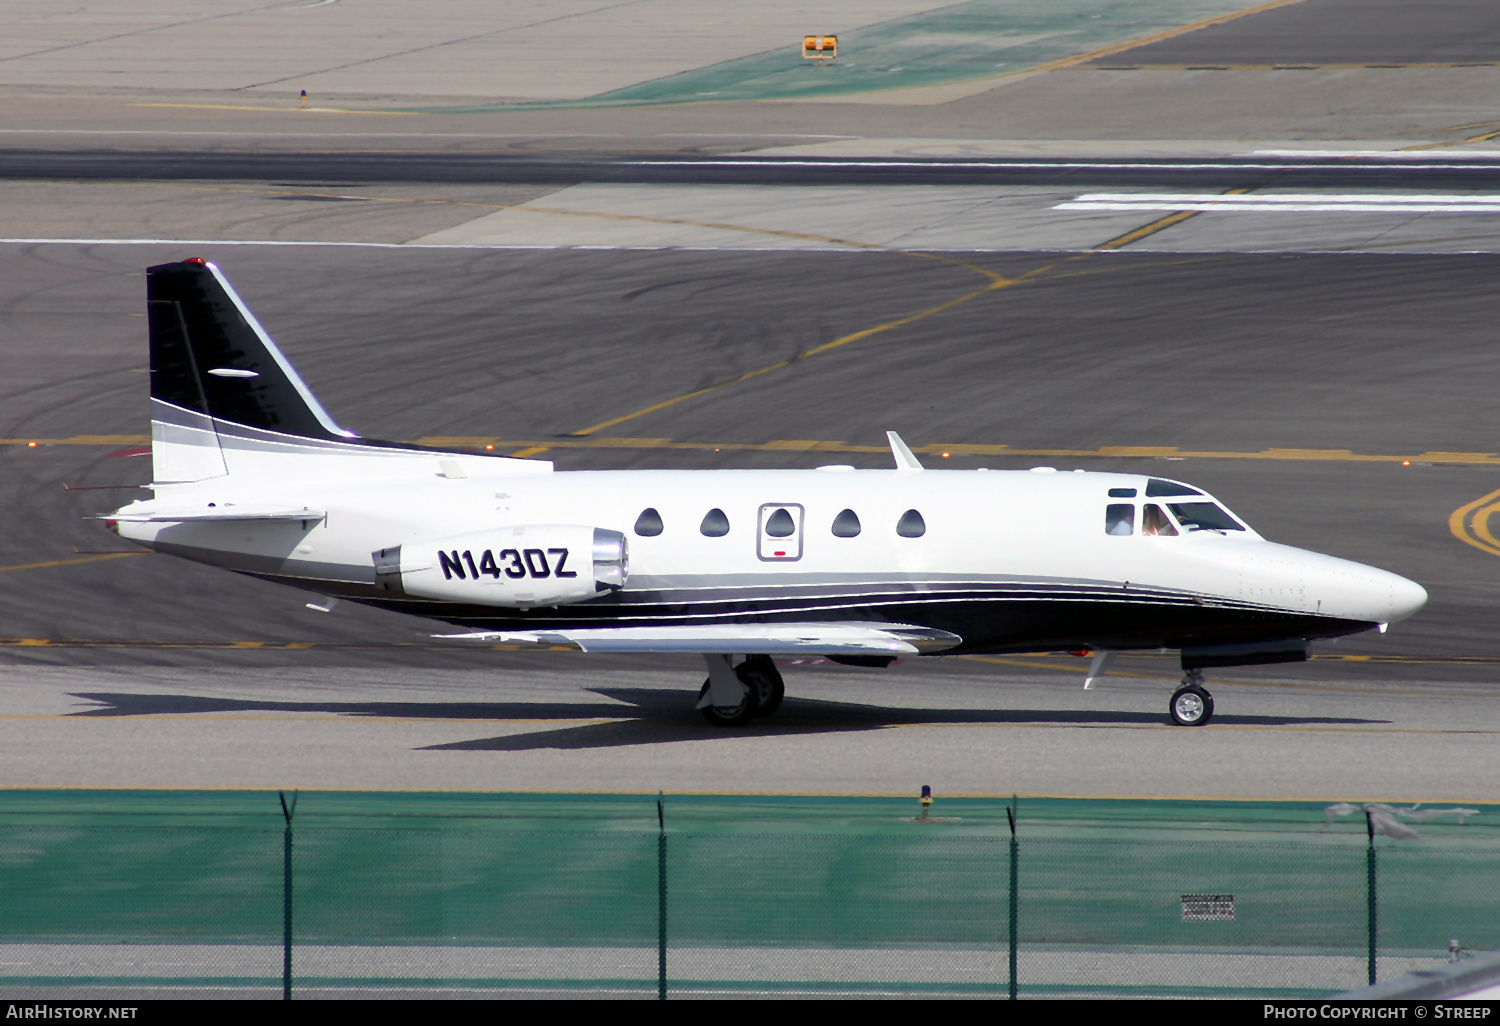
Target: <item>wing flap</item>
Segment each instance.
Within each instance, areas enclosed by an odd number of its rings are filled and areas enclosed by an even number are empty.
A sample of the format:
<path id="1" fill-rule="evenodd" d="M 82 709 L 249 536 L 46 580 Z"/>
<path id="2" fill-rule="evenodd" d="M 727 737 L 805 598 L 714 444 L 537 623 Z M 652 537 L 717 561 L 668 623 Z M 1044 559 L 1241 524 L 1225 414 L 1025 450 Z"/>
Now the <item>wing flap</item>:
<path id="1" fill-rule="evenodd" d="M 949 632 L 918 626 L 894 624 L 832 623 L 798 623 L 794 624 L 745 624 L 559 629 L 528 631 L 490 631 L 434 636 L 449 640 L 544 646 L 568 646 L 586 652 L 695 653 L 751 653 L 771 655 L 909 655 L 941 651 L 961 644 L 962 638 Z"/>
<path id="2" fill-rule="evenodd" d="M 136 510 L 127 509 L 108 515 L 109 520 L 137 523 L 167 523 L 233 521 L 297 520 L 303 521 L 323 520 L 326 512 L 308 507 L 299 507 L 265 504 L 240 504 L 236 503 L 183 509 L 148 508 Z"/>

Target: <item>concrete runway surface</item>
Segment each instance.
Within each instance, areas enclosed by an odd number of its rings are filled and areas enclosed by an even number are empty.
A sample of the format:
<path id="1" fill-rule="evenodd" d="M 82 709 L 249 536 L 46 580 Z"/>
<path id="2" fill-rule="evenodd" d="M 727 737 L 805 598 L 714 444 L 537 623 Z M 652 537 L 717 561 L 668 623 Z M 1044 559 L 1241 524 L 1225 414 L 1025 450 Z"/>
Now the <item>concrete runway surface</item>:
<path id="1" fill-rule="evenodd" d="M 20 4 L 0 4 L 0 99 L 6 110 L 2 138 L 37 145 L 108 145 L 270 149 L 651 150 L 703 152 L 828 143 L 859 154 L 890 152 L 893 140 L 945 140 L 957 149 L 1125 143 L 1138 155 L 1156 146 L 1235 152 L 1248 142 L 1325 150 L 1480 145 L 1493 130 L 1500 54 L 1492 51 L 1493 15 L 1488 0 L 1446 0 L 1419 5 L 1363 0 L 1308 0 L 1258 11 L 1212 0 L 1088 0 L 1052 5 L 986 0 L 951 6 L 925 3 L 744 5 L 705 1 L 686 47 L 677 4 L 649 2 L 605 5 L 549 4 L 564 20 L 527 29 L 484 4 L 450 4 L 440 20 L 403 5 L 302 4 L 275 10 L 230 3 L 210 15 L 163 0 L 134 0 L 128 5 L 55 13 Z M 841 60 L 821 69 L 802 59 L 796 45 L 807 31 L 842 32 Z M 538 41 L 563 34 L 570 49 L 561 55 Z M 812 17 L 845 23 L 811 30 Z M 110 15 L 131 22 L 129 32 L 107 23 Z M 299 107 L 300 89 L 311 92 L 310 109 Z M 781 13 L 770 32 L 763 12 Z"/>

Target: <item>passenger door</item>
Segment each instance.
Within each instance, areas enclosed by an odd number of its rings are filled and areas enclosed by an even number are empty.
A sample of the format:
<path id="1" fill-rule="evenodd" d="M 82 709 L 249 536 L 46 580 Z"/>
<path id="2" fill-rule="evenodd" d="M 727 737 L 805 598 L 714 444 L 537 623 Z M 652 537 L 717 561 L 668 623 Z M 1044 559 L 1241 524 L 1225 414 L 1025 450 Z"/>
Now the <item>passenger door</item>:
<path id="1" fill-rule="evenodd" d="M 802 505 L 793 503 L 767 503 L 759 507 L 757 539 L 759 560 L 777 562 L 798 560 L 802 556 L 804 509 Z"/>

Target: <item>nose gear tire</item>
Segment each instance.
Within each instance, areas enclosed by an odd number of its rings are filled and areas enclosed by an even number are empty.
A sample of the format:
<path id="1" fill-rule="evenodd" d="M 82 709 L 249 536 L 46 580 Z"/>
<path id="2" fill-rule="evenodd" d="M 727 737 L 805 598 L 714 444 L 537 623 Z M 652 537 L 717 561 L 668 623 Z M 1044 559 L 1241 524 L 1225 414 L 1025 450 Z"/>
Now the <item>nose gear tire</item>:
<path id="1" fill-rule="evenodd" d="M 1211 720 L 1214 710 L 1213 697 L 1204 689 L 1196 684 L 1177 689 L 1173 694 L 1169 704 L 1170 714 L 1174 723 L 1184 726 L 1204 726 Z"/>

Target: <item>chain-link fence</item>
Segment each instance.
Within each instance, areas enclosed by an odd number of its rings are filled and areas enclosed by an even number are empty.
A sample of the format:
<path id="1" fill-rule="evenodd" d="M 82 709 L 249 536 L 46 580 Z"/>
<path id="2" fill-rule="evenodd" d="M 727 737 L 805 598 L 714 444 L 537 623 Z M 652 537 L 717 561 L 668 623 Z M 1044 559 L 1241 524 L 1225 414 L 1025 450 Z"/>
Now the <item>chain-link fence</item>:
<path id="1" fill-rule="evenodd" d="M 1500 946 L 1500 810 L 1480 806 L 1479 815 L 1418 810 L 1416 838 L 1375 835 L 1361 810 L 1342 818 L 1313 803 L 941 799 L 925 817 L 915 798 L 694 797 L 487 794 L 0 791 L 0 978 L 13 996 L 407 996 L 791 994 L 1110 995 L 1306 997 L 1333 993 L 1445 960 L 1452 939 L 1473 950 Z"/>

